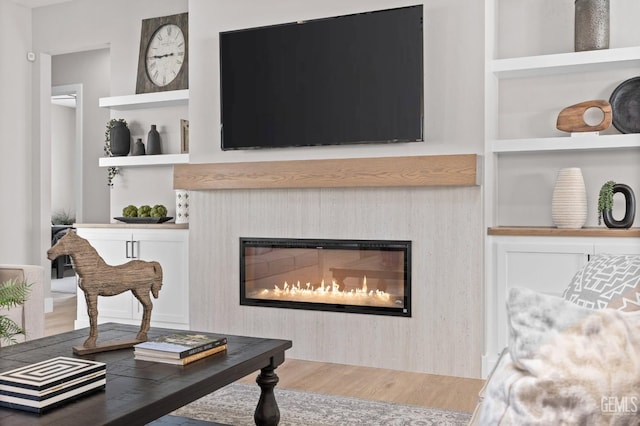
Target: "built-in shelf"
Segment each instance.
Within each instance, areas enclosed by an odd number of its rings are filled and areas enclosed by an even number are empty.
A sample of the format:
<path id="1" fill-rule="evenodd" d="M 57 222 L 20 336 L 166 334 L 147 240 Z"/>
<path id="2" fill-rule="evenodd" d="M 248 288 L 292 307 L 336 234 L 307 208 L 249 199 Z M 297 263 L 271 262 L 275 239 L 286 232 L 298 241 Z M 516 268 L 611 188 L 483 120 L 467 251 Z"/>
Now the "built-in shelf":
<path id="1" fill-rule="evenodd" d="M 115 109 L 116 110 L 127 110 L 158 107 L 180 105 L 187 105 L 189 98 L 189 88 L 183 90 L 179 90 L 141 94 L 120 96 L 107 97 L 99 99 L 99 107 Z"/>
<path id="2" fill-rule="evenodd" d="M 595 71 L 617 67 L 626 62 L 635 66 L 640 66 L 640 47 L 621 48 L 576 52 L 504 59 L 499 59 L 492 61 L 492 71 L 496 77 L 503 79 L 512 78 L 522 78 L 590 71 Z"/>
<path id="3" fill-rule="evenodd" d="M 501 139 L 493 141 L 492 146 L 492 152 L 497 153 L 540 152 L 541 151 L 559 151 L 582 150 L 634 148 L 640 148 L 640 134 L 632 134 L 594 135 L 571 136 L 566 136 L 543 138 L 511 139 Z"/>
<path id="4" fill-rule="evenodd" d="M 105 157 L 99 158 L 99 167 L 116 167 L 139 166 L 155 166 L 181 164 L 185 164 L 189 162 L 189 154 L 163 154 L 159 155 L 122 156 L 116 157 Z"/>
<path id="5" fill-rule="evenodd" d="M 575 237 L 640 237 L 640 228 L 618 229 L 613 229 L 602 227 L 587 227 L 579 229 L 564 229 L 553 227 L 526 227 L 494 227 L 488 228 L 488 235 L 497 236 L 552 236 Z"/>

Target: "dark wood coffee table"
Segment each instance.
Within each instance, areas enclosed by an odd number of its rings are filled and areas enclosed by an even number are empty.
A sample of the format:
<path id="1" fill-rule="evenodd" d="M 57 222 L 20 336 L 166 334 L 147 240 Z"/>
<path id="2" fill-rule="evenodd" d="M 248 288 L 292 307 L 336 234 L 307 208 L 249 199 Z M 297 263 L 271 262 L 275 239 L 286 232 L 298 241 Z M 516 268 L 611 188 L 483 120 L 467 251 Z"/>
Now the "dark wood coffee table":
<path id="1" fill-rule="evenodd" d="M 278 425 L 279 411 L 272 390 L 279 380 L 274 370 L 285 360 L 285 351 L 293 346 L 291 341 L 226 335 L 228 342 L 228 351 L 195 362 L 185 366 L 179 366 L 134 360 L 132 348 L 81 356 L 73 355 L 72 347 L 83 343 L 89 332 L 87 328 L 0 348 L 0 372 L 6 371 L 59 356 L 75 357 L 107 363 L 107 380 L 106 389 L 54 408 L 42 415 L 0 407 L 0 424 L 13 426 L 30 425 L 144 425 L 260 369 L 256 382 L 262 388 L 254 417 L 258 425 Z M 110 323 L 99 326 L 99 340 L 112 340 L 130 338 L 136 335 L 139 327 Z M 174 333 L 180 330 L 152 328 L 149 333 L 149 338 Z"/>

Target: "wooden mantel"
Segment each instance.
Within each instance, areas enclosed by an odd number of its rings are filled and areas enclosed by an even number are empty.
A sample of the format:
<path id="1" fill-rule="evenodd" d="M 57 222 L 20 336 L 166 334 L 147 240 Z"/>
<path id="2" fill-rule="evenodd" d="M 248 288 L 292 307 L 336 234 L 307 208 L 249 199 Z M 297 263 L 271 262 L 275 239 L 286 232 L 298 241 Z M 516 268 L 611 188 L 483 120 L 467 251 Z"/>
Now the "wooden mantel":
<path id="1" fill-rule="evenodd" d="M 174 166 L 174 188 L 194 190 L 229 189 L 304 188 L 435 186 L 477 186 L 480 180 L 478 155 L 474 154 L 462 154 L 458 155 L 444 155 L 340 159 L 278 161 L 229 163 L 179 164 Z"/>

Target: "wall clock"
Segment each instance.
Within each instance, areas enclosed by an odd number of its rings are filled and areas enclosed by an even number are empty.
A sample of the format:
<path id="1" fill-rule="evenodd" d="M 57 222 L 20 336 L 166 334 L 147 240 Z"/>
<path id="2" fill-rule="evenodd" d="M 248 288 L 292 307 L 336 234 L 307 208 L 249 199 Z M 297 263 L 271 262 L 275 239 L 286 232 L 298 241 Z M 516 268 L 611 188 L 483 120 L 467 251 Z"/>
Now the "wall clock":
<path id="1" fill-rule="evenodd" d="M 136 93 L 144 93 L 184 89 L 188 89 L 188 13 L 146 19 L 142 20 L 140 45 L 137 76 Z"/>

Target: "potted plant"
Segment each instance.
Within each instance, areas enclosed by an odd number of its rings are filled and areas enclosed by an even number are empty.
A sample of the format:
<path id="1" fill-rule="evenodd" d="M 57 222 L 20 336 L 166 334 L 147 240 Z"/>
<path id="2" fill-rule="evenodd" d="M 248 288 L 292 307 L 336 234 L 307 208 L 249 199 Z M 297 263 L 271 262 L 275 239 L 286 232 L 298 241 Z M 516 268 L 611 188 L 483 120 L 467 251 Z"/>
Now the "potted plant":
<path id="1" fill-rule="evenodd" d="M 109 157 L 116 156 L 125 156 L 129 153 L 130 147 L 130 134 L 127 123 L 125 119 L 112 119 L 107 122 L 105 133 L 105 144 L 104 149 L 105 155 Z M 119 172 L 118 167 L 108 167 L 108 186 L 113 188 L 113 179 Z"/>
<path id="2" fill-rule="evenodd" d="M 9 309 L 13 307 L 21 305 L 27 300 L 30 290 L 30 286 L 28 283 L 14 279 L 11 279 L 0 284 L 0 310 L 5 309 Z M 21 334 L 25 335 L 25 330 L 23 329 L 11 319 L 8 316 L 0 314 L 0 347 L 3 341 L 11 343 L 16 343 L 14 336 Z"/>
<path id="3" fill-rule="evenodd" d="M 598 224 L 600 225 L 603 219 L 607 228 L 630 228 L 634 222 L 635 214 L 635 196 L 633 191 L 627 184 L 620 184 L 611 180 L 604 183 L 600 190 L 598 201 Z M 613 218 L 612 210 L 613 208 L 613 198 L 615 193 L 620 193 L 624 195 L 625 201 L 625 214 L 622 220 L 617 220 Z"/>
<path id="4" fill-rule="evenodd" d="M 53 213 L 51 219 L 52 225 L 64 225 L 66 226 L 75 224 L 75 215 L 69 211 L 62 209 L 57 211 Z"/>

